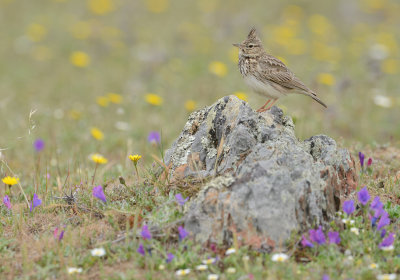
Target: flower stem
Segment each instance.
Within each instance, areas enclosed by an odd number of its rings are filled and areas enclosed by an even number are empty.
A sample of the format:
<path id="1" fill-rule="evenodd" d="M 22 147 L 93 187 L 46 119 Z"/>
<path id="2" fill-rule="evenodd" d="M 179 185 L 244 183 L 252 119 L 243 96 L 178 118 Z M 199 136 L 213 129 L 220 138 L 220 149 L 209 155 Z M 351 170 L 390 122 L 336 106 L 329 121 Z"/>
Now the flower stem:
<path id="1" fill-rule="evenodd" d="M 96 164 L 93 176 L 92 177 L 92 181 L 91 185 L 93 186 L 95 178 L 96 172 L 98 165 L 98 163 L 96 163 Z"/>
<path id="2" fill-rule="evenodd" d="M 137 180 L 139 183 L 139 175 L 138 171 L 137 164 L 135 164 L 135 168 L 137 176 Z"/>

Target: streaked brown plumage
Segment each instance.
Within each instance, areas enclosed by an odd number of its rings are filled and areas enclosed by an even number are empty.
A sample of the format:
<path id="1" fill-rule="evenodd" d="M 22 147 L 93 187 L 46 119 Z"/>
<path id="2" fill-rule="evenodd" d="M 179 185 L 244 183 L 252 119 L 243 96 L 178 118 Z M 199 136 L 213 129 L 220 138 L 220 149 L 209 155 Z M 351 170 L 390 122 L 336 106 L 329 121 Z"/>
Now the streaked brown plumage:
<path id="1" fill-rule="evenodd" d="M 253 91 L 270 99 L 257 111 L 262 112 L 269 109 L 277 100 L 277 99 L 290 93 L 299 93 L 309 96 L 326 108 L 327 106 L 319 99 L 315 93 L 311 90 L 289 70 L 283 62 L 273 56 L 266 53 L 259 38 L 256 33 L 256 29 L 254 27 L 248 35 L 246 40 L 239 44 L 232 44 L 239 48 L 239 69 L 245 81 Z M 269 107 L 265 108 L 271 100 L 273 100 Z"/>

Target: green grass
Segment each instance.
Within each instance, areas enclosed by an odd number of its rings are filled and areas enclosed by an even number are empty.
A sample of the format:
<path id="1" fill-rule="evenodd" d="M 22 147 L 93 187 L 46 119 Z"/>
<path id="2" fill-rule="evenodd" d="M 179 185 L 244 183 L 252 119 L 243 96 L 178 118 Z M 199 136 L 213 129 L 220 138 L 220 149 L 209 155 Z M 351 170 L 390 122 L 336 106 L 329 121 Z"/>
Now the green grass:
<path id="1" fill-rule="evenodd" d="M 20 187 L 12 186 L 12 212 L 0 205 L 0 273 L 4 279 L 42 279 L 50 277 L 88 279 L 159 279 L 173 278 L 177 268 L 192 268 L 191 277 L 206 279 L 209 273 L 219 274 L 221 279 L 235 279 L 251 273 L 255 279 L 321 279 L 325 272 L 335 278 L 375 279 L 381 273 L 398 273 L 398 237 L 394 251 L 385 253 L 378 249 L 369 228 L 357 237 L 343 230 L 342 244 L 304 250 L 295 244 L 299 238 L 296 234 L 288 245 L 290 257 L 287 263 L 272 263 L 271 254 L 244 247 L 238 248 L 236 254 L 224 257 L 225 247 L 218 247 L 216 253 L 190 240 L 178 242 L 177 228 L 184 211 L 175 203 L 174 195 L 181 192 L 185 196 L 193 197 L 201 186 L 201 182 L 188 181 L 172 184 L 157 177 L 151 164 L 161 161 L 163 151 L 170 146 L 184 125 L 190 112 L 185 106 L 186 101 L 194 100 L 196 110 L 211 104 L 221 97 L 244 91 L 252 108 L 259 108 L 266 100 L 249 91 L 240 76 L 235 59 L 237 52 L 232 45 L 243 40 L 252 26 L 256 26 L 268 52 L 285 60 L 288 66 L 328 104 L 327 111 L 305 96 L 288 96 L 277 103 L 296 122 L 296 135 L 302 140 L 316 134 L 326 134 L 336 139 L 340 146 L 349 148 L 355 157 L 361 149 L 374 160 L 371 171 L 360 175 L 360 186 L 367 185 L 372 194 L 381 196 L 393 221 L 392 230 L 398 233 L 400 162 L 398 143 L 400 130 L 396 122 L 399 118 L 398 76 L 400 68 L 399 4 L 394 0 L 357 0 L 350 7 L 347 2 L 327 1 L 288 1 L 230 1 L 229 5 L 222 1 L 146 0 L 141 1 L 113 0 L 108 1 L 46 0 L 24 1 L 0 0 L 0 24 L 4 26 L 0 48 L 0 177 L 15 175 L 20 178 L 21 188 L 30 200 L 35 192 L 44 202 L 30 214 Z M 133 230 L 140 228 L 144 220 L 166 230 L 155 230 L 154 238 L 145 245 L 153 247 L 152 256 L 142 257 L 136 252 L 140 239 L 133 235 Z M 107 205 L 92 197 L 92 181 L 95 165 L 90 159 L 92 153 L 100 153 L 108 159 L 108 163 L 97 168 L 94 185 L 104 185 L 107 197 Z M 70 62 L 71 54 L 77 51 L 85 52 L 91 60 L 87 67 L 78 67 Z M 205 272 L 194 272 L 194 268 L 211 255 L 220 259 Z M 123 101 L 100 106 L 96 99 L 118 92 Z M 162 147 L 149 144 L 146 137 L 151 130 L 162 133 Z M 209 71 L 209 65 L 214 61 L 222 62 L 227 69 L 218 76 Z M 138 180 L 132 164 L 128 158 L 128 154 L 141 154 Z M 144 97 L 153 92 L 164 99 L 160 107 L 149 104 Z M 89 250 L 103 246 L 107 252 L 104 258 L 91 257 Z M 54 228 L 65 226 L 65 238 L 59 243 L 53 236 Z M 31 147 L 37 138 L 45 139 L 46 148 L 38 153 Z M 388 108 L 377 105 L 374 99 L 377 95 L 388 97 L 391 103 Z M 385 49 L 383 60 L 371 59 L 371 49 Z M 76 190 L 79 185 L 74 204 L 58 198 Z M 104 140 L 96 140 L 90 134 L 94 126 L 104 133 Z M 67 275 L 67 267 L 81 267 L 83 272 L 74 276 Z M 172 252 L 176 257 L 170 264 L 165 263 L 166 252 Z M 380 265 L 375 271 L 367 268 L 372 262 Z M 118 183 L 119 175 L 126 179 L 126 187 Z M 7 187 L 0 186 L 0 198 L 4 197 Z M 354 259 L 350 263 L 345 250 L 350 250 Z M 235 267 L 235 274 L 227 274 L 229 267 Z M 321 77 L 321 73 L 328 74 L 328 80 Z"/>

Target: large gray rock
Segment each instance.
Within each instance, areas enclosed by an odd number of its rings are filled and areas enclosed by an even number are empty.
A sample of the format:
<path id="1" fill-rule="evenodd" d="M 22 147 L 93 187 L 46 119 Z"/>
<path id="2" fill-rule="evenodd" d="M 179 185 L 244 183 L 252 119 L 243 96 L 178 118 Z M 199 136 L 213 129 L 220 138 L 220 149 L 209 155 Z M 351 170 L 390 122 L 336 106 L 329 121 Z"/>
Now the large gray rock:
<path id="1" fill-rule="evenodd" d="M 251 245 L 257 248 L 273 247 L 288 239 L 292 231 L 303 231 L 315 225 L 326 224 L 340 207 L 340 197 L 355 189 L 357 178 L 355 171 L 354 161 L 346 149 L 338 149 L 334 140 L 324 135 L 314 136 L 301 143 L 295 136 L 293 123 L 290 117 L 284 116 L 282 111 L 276 106 L 263 113 L 254 112 L 245 102 L 233 96 L 227 96 L 217 101 L 214 105 L 192 113 L 179 137 L 165 154 L 170 180 L 179 180 L 189 177 L 211 179 L 187 205 L 185 217 L 185 228 L 194 234 L 198 241 L 231 244 L 235 235 L 241 244 Z"/>

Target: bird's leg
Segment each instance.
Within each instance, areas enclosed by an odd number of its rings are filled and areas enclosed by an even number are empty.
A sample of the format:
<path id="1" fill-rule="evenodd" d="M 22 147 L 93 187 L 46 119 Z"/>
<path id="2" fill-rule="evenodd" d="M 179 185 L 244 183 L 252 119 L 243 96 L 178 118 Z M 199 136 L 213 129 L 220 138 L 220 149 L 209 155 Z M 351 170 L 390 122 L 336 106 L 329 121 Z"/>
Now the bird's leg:
<path id="1" fill-rule="evenodd" d="M 269 107 L 264 110 L 267 110 L 271 109 L 271 107 L 275 104 L 278 99 L 273 100 L 272 103 L 268 106 Z"/>
<path id="2" fill-rule="evenodd" d="M 270 105 L 266 108 L 265 107 L 269 102 L 270 100 L 261 108 L 258 110 L 256 111 L 260 113 L 267 111 L 268 110 L 276 103 L 277 99 L 274 99 Z"/>
<path id="3" fill-rule="evenodd" d="M 262 107 L 257 110 L 257 112 L 264 112 L 265 110 L 265 108 L 271 100 L 270 99 L 268 100 L 267 101 Z"/>

